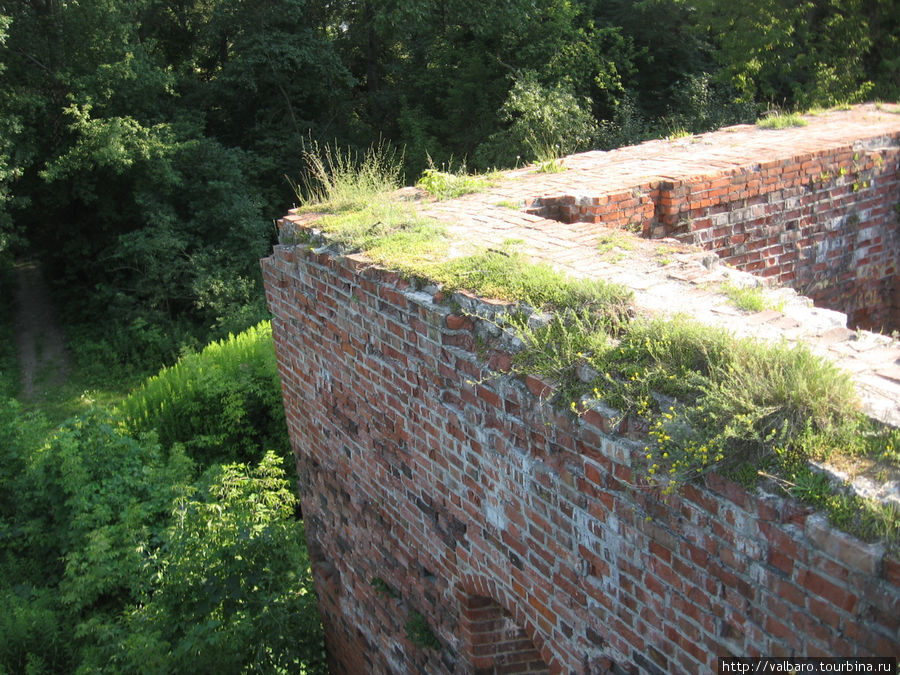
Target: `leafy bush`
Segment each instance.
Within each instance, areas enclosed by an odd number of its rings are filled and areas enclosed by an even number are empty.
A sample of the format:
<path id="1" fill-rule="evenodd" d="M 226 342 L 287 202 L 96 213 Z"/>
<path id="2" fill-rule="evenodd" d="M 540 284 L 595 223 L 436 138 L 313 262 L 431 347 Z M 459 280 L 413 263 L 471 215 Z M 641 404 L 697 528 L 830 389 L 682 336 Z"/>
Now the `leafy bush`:
<path id="1" fill-rule="evenodd" d="M 647 138 L 650 134 L 650 125 L 631 96 L 626 95 L 615 105 L 611 118 L 602 120 L 599 126 L 598 135 L 598 147 L 608 149 L 639 143 Z"/>
<path id="2" fill-rule="evenodd" d="M 0 634 L 3 638 L 0 642 L 0 673 L 60 673 L 72 671 L 72 645 L 66 634 L 64 615 L 55 590 L 47 588 L 36 588 L 21 584 L 14 587 L 0 586 Z"/>
<path id="3" fill-rule="evenodd" d="M 122 402 L 120 409 L 129 428 L 135 432 L 154 430 L 165 448 L 180 443 L 191 457 L 205 465 L 215 462 L 256 459 L 262 447 L 274 449 L 284 457 L 290 452 L 270 323 L 264 322 L 237 335 L 211 344 L 198 353 L 184 356 L 173 366 L 150 378 Z"/>
<path id="4" fill-rule="evenodd" d="M 755 122 L 758 112 L 758 106 L 751 101 L 737 101 L 737 95 L 731 87 L 717 83 L 709 73 L 687 74 L 673 88 L 673 95 L 669 103 L 667 115 L 658 122 L 667 130 L 680 128 L 695 133 L 710 131 L 730 124 Z"/>
<path id="5" fill-rule="evenodd" d="M 294 672 L 324 668 L 324 646 L 301 523 L 294 519 L 296 501 L 276 453 L 269 452 L 252 468 L 240 463 L 212 469 L 202 481 L 207 485 L 176 498 L 169 527 L 160 536 L 160 544 L 148 562 L 153 571 L 153 583 L 139 605 L 122 615 L 122 626 L 129 632 L 121 645 L 109 642 L 104 649 L 116 670 L 143 671 L 149 663 L 159 672 L 202 672 L 235 673 L 250 669 L 267 672 Z"/>
<path id="6" fill-rule="evenodd" d="M 15 499 L 0 499 L 0 558 L 4 573 L 0 580 L 0 672 L 239 672 L 252 668 L 283 672 L 323 672 L 322 636 L 301 524 L 296 518 L 297 504 L 278 455 L 270 451 L 252 468 L 245 464 L 213 467 L 195 479 L 196 466 L 175 443 L 166 453 L 153 434 L 131 436 L 118 417 L 100 412 L 70 420 L 41 443 L 29 430 L 30 424 L 13 402 L 0 407 L 0 495 L 15 495 Z"/>
<path id="7" fill-rule="evenodd" d="M 15 443 L 16 472 L 3 475 L 1 489 L 16 494 L 16 500 L 1 504 L 0 519 L 4 576 L 0 583 L 0 591 L 10 599 L 0 610 L 0 623 L 16 627 L 29 615 L 44 626 L 50 641 L 43 648 L 27 635 L 11 627 L 1 667 L 17 673 L 16 663 L 33 663 L 38 672 L 67 672 L 68 665 L 91 640 L 80 634 L 87 622 L 101 626 L 113 620 L 114 614 L 147 585 L 145 549 L 153 545 L 153 531 L 165 525 L 173 487 L 191 480 L 191 464 L 176 452 L 166 462 L 154 438 L 136 439 L 126 434 L 115 418 L 101 412 L 69 421 L 42 442 L 33 435 L 25 442 Z M 7 406 L 7 424 L 29 428 L 29 420 Z M 9 445 L 4 444 L 4 460 L 10 459 Z"/>
<path id="8" fill-rule="evenodd" d="M 590 110 L 589 102 L 577 98 L 564 84 L 558 83 L 550 87 L 540 83 L 535 73 L 528 71 L 518 77 L 510 90 L 501 110 L 501 117 L 510 124 L 509 135 L 519 149 L 519 154 L 541 162 L 546 162 L 590 147 L 597 137 L 598 128 Z"/>

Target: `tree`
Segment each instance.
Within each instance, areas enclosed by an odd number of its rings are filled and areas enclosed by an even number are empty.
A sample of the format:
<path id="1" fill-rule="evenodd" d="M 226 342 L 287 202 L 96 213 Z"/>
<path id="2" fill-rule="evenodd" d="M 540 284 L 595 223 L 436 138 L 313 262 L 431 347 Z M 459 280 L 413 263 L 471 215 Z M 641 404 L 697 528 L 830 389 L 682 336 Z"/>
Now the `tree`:
<path id="1" fill-rule="evenodd" d="M 126 671 L 239 673 L 249 668 L 267 672 L 298 672 L 300 668 L 323 668 L 324 648 L 301 523 L 294 519 L 295 499 L 281 469 L 281 458 L 270 452 L 253 469 L 241 463 L 212 469 L 202 481 L 206 486 L 176 499 L 172 519 L 153 558 L 153 584 L 140 603 L 124 615 L 103 655 L 111 660 L 102 663 Z"/>
<path id="2" fill-rule="evenodd" d="M 891 80 L 896 84 L 897 64 L 895 52 L 890 55 L 882 51 L 887 43 L 896 45 L 896 34 L 891 38 L 884 33 L 885 26 L 897 26 L 897 2 L 866 2 L 862 0 L 753 0 L 748 2 L 725 4 L 704 0 L 697 3 L 700 24 L 706 28 L 718 47 L 716 56 L 723 68 L 723 74 L 745 99 L 801 108 L 817 105 L 832 105 L 837 102 L 856 102 L 876 93 L 873 77 L 878 77 L 886 95 L 896 94 L 896 89 L 891 90 Z M 876 46 L 875 36 L 888 38 Z"/>
<path id="3" fill-rule="evenodd" d="M 21 130 L 18 118 L 10 111 L 4 93 L 0 90 L 0 266 L 13 247 L 21 241 L 21 236 L 11 216 L 9 210 L 14 198 L 10 186 L 19 178 L 21 171 L 16 160 L 16 138 Z M 7 34 L 11 21 L 11 17 L 0 14 L 0 50 L 5 45 Z M 0 59 L 0 76 L 5 70 L 5 64 Z"/>

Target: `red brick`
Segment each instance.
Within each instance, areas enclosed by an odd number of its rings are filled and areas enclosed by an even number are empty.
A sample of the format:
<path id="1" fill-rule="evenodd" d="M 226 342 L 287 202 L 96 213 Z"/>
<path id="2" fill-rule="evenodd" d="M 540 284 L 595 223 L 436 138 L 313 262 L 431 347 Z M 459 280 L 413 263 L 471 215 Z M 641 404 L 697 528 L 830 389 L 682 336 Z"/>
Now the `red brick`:
<path id="1" fill-rule="evenodd" d="M 472 593 L 499 613 L 501 604 L 529 634 L 551 672 L 581 672 L 585 632 L 598 649 L 653 659 L 664 671 L 706 672 L 717 654 L 738 648 L 744 654 L 860 654 L 891 648 L 886 637 L 897 630 L 896 612 L 878 593 L 900 585 L 900 562 L 879 559 L 879 549 L 848 544 L 832 532 L 801 532 L 809 519 L 806 507 L 751 497 L 734 483 L 711 476 L 709 488 L 686 486 L 680 496 L 659 500 L 659 492 L 637 483 L 629 465 L 629 449 L 609 434 L 641 434 L 639 425 L 614 429 L 602 412 L 587 410 L 579 420 L 539 403 L 553 387 L 537 378 L 525 377 L 525 388 L 500 378 L 482 381 L 488 368 L 508 370 L 509 356 L 495 344 L 475 352 L 472 317 L 425 310 L 399 292 L 410 286 L 396 274 L 374 268 L 365 258 L 278 250 L 263 265 L 267 300 L 277 317 L 273 329 L 310 536 L 335 570 L 329 577 L 320 563 L 314 573 L 331 653 L 346 653 L 343 671 L 387 670 L 385 654 L 410 673 L 442 669 L 438 655 L 415 649 L 402 637 L 406 611 L 415 607 L 444 640 L 465 611 L 465 598 Z M 638 196 L 624 189 L 605 194 L 582 209 L 571 195 L 553 201 L 564 219 L 597 215 L 610 223 L 640 222 L 656 234 L 684 229 L 680 216 L 690 216 L 702 235 L 727 248 L 752 242 L 758 248 L 731 258 L 804 286 L 816 281 L 812 268 L 798 267 L 799 247 L 826 241 L 871 262 L 864 272 L 885 265 L 889 280 L 897 273 L 888 256 L 895 242 L 882 234 L 892 212 L 882 202 L 895 199 L 898 181 L 877 187 L 885 194 L 865 201 L 847 186 L 833 190 L 834 201 L 827 209 L 820 208 L 825 191 L 807 195 L 805 183 L 816 177 L 816 164 L 852 166 L 852 151 L 806 152 L 800 159 L 774 155 L 768 171 L 739 167 L 723 172 L 713 169 L 688 184 L 661 180 Z M 833 281 L 814 297 L 817 303 L 846 301 L 843 283 L 861 298 L 880 284 L 853 278 L 860 268 L 830 272 L 830 260 L 818 268 Z M 825 230 L 825 223 L 850 209 L 868 209 L 873 227 L 860 228 L 857 245 Z M 487 649 L 485 667 L 496 665 L 499 673 L 522 664 L 511 659 L 493 665 L 489 659 L 518 653 L 532 640 L 496 638 Z M 473 614 L 457 636 L 461 668 L 480 619 Z M 403 599 L 383 600 L 369 585 L 376 575 L 401 590 Z M 746 208 L 746 222 L 723 228 L 715 215 Z M 857 307 L 850 320 L 882 320 L 867 307 Z M 598 232 L 590 226 L 575 235 L 590 243 Z M 796 176 L 797 185 L 786 185 L 784 176 Z M 353 621 L 368 621 L 362 634 Z M 378 353 L 367 354 L 363 347 L 376 345 Z M 321 367 L 333 380 L 322 382 Z"/>
<path id="2" fill-rule="evenodd" d="M 836 607 L 848 612 L 851 612 L 856 605 L 857 599 L 853 594 L 811 571 L 803 571 L 798 576 L 798 583 L 813 593 L 827 600 Z"/>
<path id="3" fill-rule="evenodd" d="M 466 330 L 471 331 L 475 327 L 470 317 L 451 314 L 446 317 L 445 323 L 448 329 L 453 330 Z"/>

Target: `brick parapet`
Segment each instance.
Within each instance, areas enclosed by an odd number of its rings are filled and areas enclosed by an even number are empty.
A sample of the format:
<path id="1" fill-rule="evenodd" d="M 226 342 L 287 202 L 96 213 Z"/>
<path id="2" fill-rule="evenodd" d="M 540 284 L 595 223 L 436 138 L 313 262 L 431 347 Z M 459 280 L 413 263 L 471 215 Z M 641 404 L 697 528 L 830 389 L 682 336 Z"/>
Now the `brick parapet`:
<path id="1" fill-rule="evenodd" d="M 546 404 L 550 384 L 493 372 L 487 364 L 504 364 L 507 347 L 488 325 L 455 313 L 424 290 L 356 257 L 278 245 L 263 267 L 290 434 L 296 458 L 309 543 L 334 672 L 473 672 L 480 664 L 464 618 L 478 598 L 487 598 L 525 634 L 550 672 L 707 672 L 721 655 L 885 655 L 898 653 L 900 563 L 881 548 L 842 534 L 790 499 L 751 493 L 717 475 L 668 499 L 635 479 L 643 445 L 624 435 L 613 411 L 595 410 L 577 419 Z M 438 650 L 417 647 L 404 633 L 411 612 L 420 612 L 443 646 Z M 395 591 L 398 598 L 379 590 L 376 578 Z"/>
<path id="2" fill-rule="evenodd" d="M 536 230 L 542 229 L 541 219 L 582 226 L 565 230 L 566 242 L 586 241 L 609 228 L 628 229 L 649 238 L 673 237 L 715 253 L 728 264 L 776 283 L 788 285 L 822 306 L 847 314 L 850 326 L 889 333 L 900 328 L 900 121 L 896 107 L 867 105 L 806 118 L 809 126 L 775 131 L 744 125 L 675 141 L 653 141 L 609 152 L 594 151 L 563 158 L 564 172 L 549 175 L 519 170 L 497 187 L 482 194 L 432 207 L 427 211 L 449 223 L 483 230 L 486 219 Z M 531 221 L 513 219 L 497 208 L 498 200 L 521 203 Z M 558 264 L 567 262 L 554 252 Z"/>
<path id="3" fill-rule="evenodd" d="M 724 263 L 796 289 L 819 305 L 847 313 L 850 326 L 889 331 L 900 327 L 900 308 L 895 299 L 900 266 L 900 132 L 888 137 L 879 136 L 864 144 L 847 143 L 813 152 L 681 179 L 652 181 L 596 196 L 551 195 L 528 200 L 528 212 L 567 223 L 582 222 L 635 231 L 648 238 L 672 237 L 715 253 Z"/>
<path id="4" fill-rule="evenodd" d="M 661 234 L 702 246 L 732 266 L 793 287 L 822 306 L 839 309 L 848 314 L 849 325 L 878 330 L 900 326 L 900 311 L 893 299 L 900 247 L 897 205 L 900 189 L 898 134 L 881 148 L 853 150 L 853 144 L 736 170 L 728 175 L 673 188 L 674 199 L 666 200 L 662 190 L 660 200 L 671 204 L 658 215 L 662 226 Z"/>

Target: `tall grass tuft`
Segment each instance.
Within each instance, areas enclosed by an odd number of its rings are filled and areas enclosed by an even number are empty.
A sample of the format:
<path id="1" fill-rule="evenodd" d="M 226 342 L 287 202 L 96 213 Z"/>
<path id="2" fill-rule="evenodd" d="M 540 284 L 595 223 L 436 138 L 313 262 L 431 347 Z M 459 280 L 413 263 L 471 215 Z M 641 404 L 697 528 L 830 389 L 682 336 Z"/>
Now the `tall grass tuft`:
<path id="1" fill-rule="evenodd" d="M 379 198 L 401 187 L 402 167 L 402 155 L 388 142 L 381 141 L 376 145 L 371 146 L 363 153 L 313 141 L 302 153 L 307 169 L 301 182 L 302 190 L 297 190 L 302 206 L 309 208 L 325 208 L 331 213 L 365 208 L 374 198 Z"/>
<path id="2" fill-rule="evenodd" d="M 759 128 L 768 129 L 781 129 L 804 126 L 808 125 L 808 121 L 803 118 L 799 113 L 790 113 L 786 114 L 777 114 L 758 119 L 756 123 Z"/>

